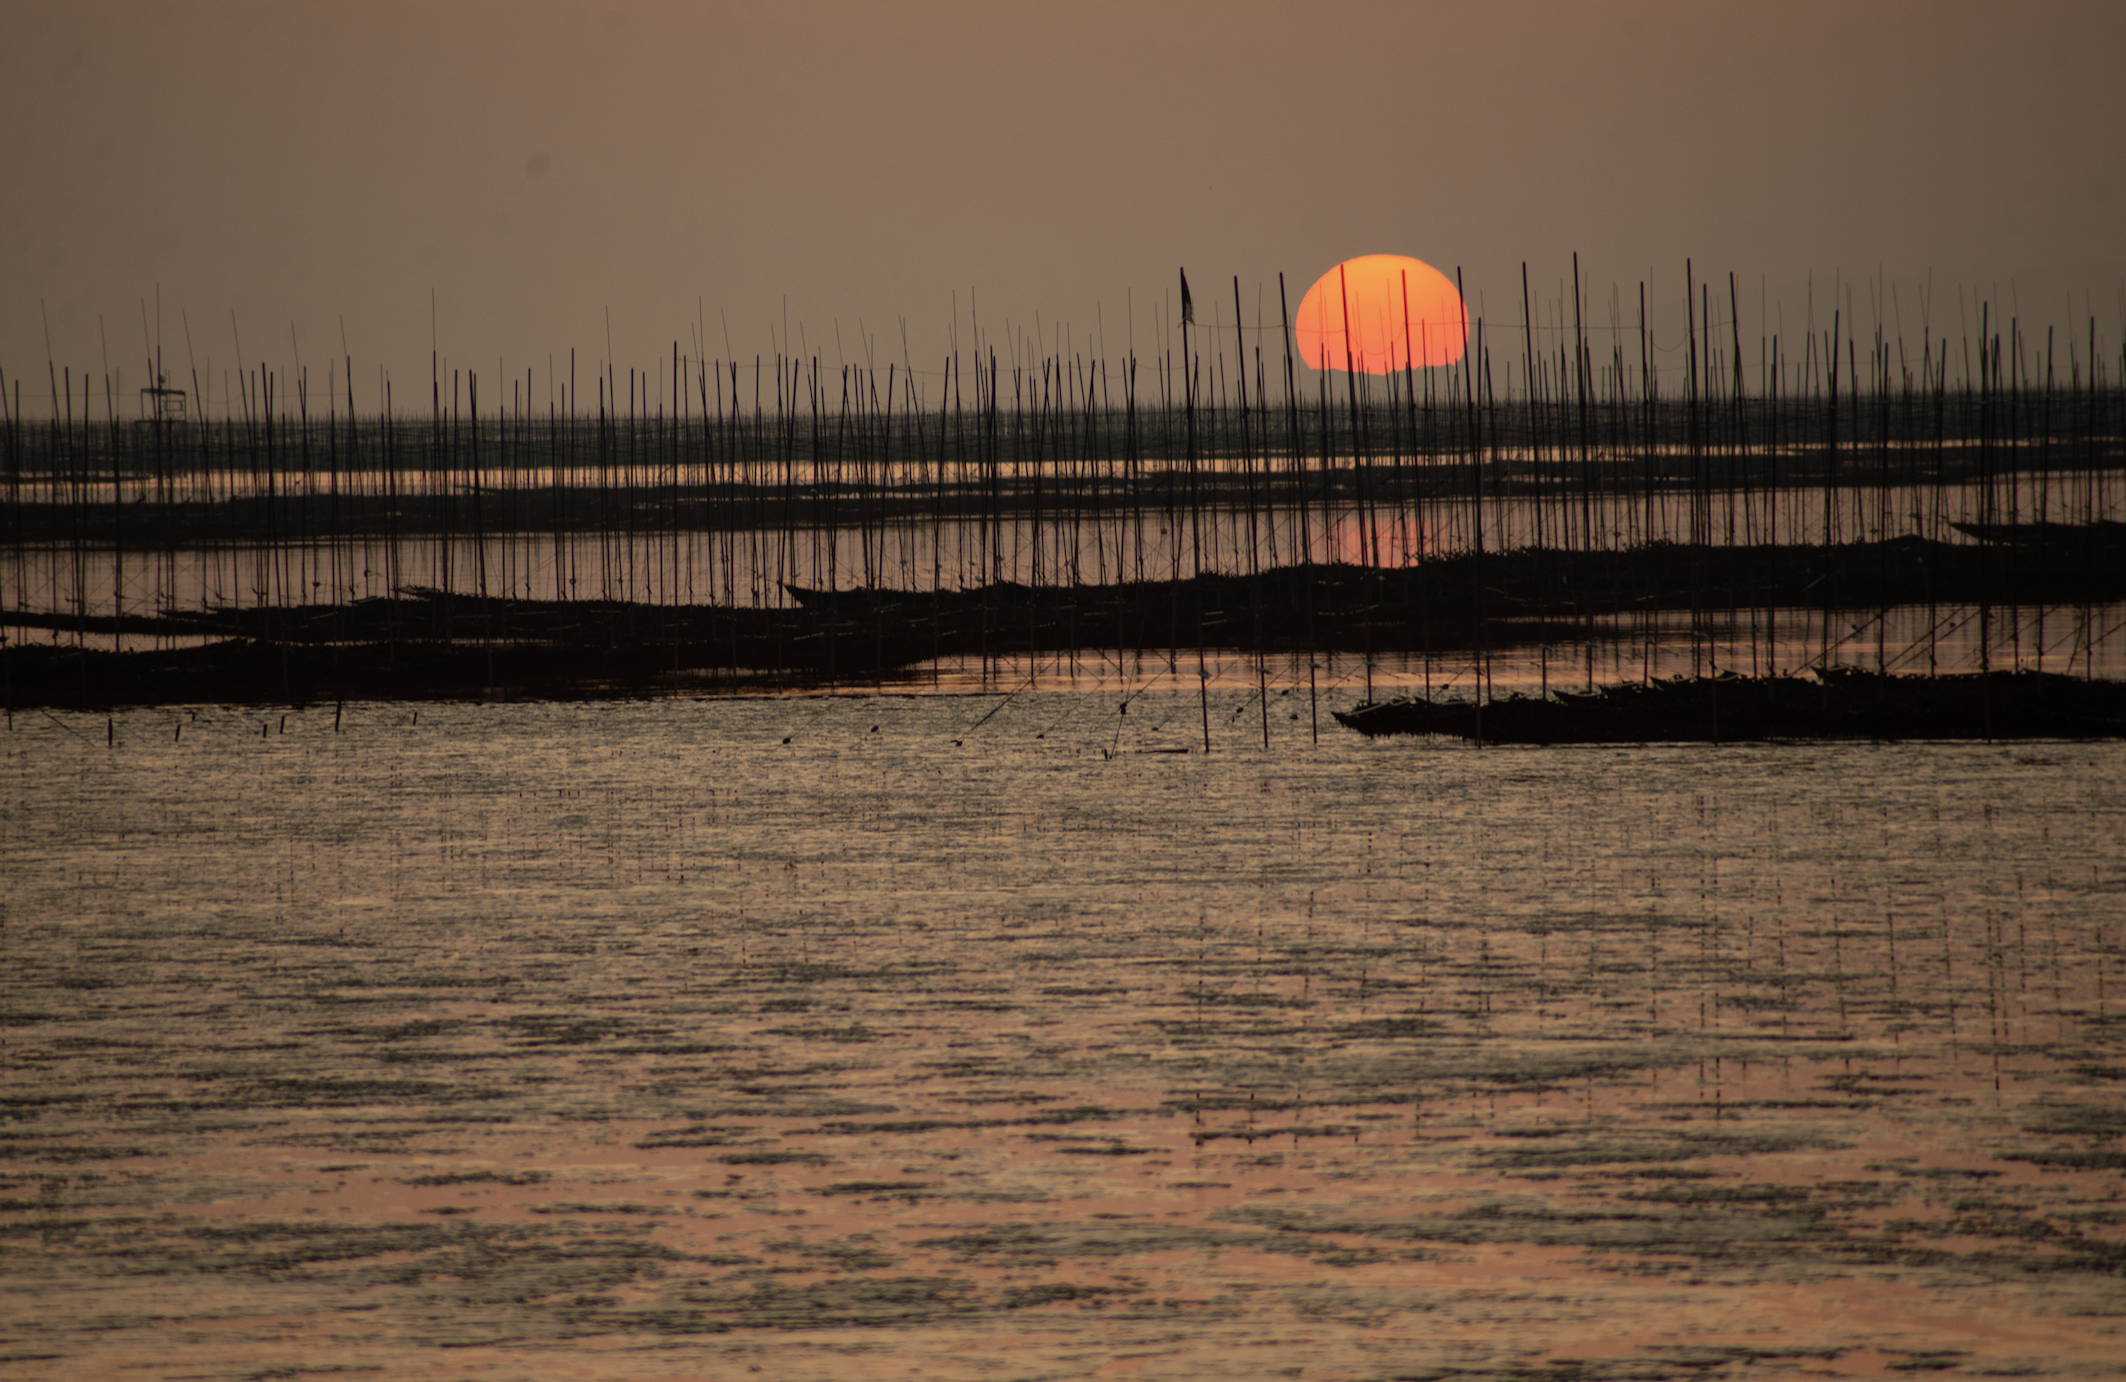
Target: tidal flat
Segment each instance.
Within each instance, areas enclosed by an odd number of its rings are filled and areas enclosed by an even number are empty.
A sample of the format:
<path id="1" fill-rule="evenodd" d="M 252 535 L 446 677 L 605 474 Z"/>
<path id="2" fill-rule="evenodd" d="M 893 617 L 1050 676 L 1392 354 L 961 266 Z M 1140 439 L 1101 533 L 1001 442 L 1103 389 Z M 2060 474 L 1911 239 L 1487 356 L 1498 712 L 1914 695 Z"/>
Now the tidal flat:
<path id="1" fill-rule="evenodd" d="M 0 748 L 0 1362 L 10 1378 L 1209 1378 L 1598 1380 L 1937 1374 L 2085 1378 L 2126 1369 L 2126 743 L 1851 743 L 1494 749 L 1324 733 L 1287 699 L 1082 685 L 1020 694 L 126 710 L 113 716 L 17 711 Z"/>

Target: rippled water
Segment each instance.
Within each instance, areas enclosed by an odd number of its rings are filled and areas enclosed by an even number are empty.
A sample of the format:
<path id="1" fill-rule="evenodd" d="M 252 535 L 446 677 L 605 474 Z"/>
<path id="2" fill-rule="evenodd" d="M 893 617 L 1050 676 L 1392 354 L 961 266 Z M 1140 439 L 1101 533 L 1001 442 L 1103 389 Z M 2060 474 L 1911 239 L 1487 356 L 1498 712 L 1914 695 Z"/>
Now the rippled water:
<path id="1" fill-rule="evenodd" d="M 1 1026 L 0 1295 L 9 1376 L 246 1378 L 364 1371 L 388 1377 L 1639 1378 L 1868 1374 L 2116 1375 L 2126 1351 L 2126 745 L 2058 744 L 1492 750 L 1324 733 L 1279 707 L 1266 753 L 1244 688 L 1216 692 L 1076 693 L 566 705 L 450 705 L 18 715 L 0 740 Z"/>

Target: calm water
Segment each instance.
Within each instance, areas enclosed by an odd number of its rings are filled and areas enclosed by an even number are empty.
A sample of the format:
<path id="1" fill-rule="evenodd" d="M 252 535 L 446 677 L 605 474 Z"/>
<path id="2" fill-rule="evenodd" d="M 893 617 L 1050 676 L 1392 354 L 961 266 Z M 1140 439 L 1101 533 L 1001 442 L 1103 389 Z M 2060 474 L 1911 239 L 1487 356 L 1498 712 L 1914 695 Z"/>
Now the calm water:
<path id="1" fill-rule="evenodd" d="M 663 488 L 642 489 L 634 527 L 610 532 L 360 536 L 318 541 L 335 520 L 331 497 L 297 475 L 282 476 L 287 531 L 264 541 L 215 532 L 158 550 L 169 521 L 141 503 L 123 519 L 135 550 L 21 543 L 0 554 L 0 609 L 133 615 L 378 598 L 408 586 L 536 600 L 597 599 L 780 608 L 795 604 L 783 587 L 965 589 L 1000 580 L 1046 585 L 1162 580 L 1207 571 L 1235 575 L 1306 561 L 1399 567 L 1476 548 L 1632 549 L 1653 542 L 1822 544 L 1913 536 L 1964 544 L 1952 520 L 2088 522 L 2126 508 L 2119 475 L 2098 476 L 2092 487 L 2030 475 L 2005 475 L 1989 494 L 1981 485 L 1841 487 L 1827 510 L 1820 488 L 1726 491 L 1701 501 L 1687 491 L 1488 498 L 1480 509 L 1464 498 L 1410 497 L 1399 472 L 1385 469 L 1369 481 L 1344 480 L 1373 493 L 1368 503 L 1195 502 L 1185 482 L 1148 484 L 1124 506 L 1080 508 L 1069 494 L 1052 497 L 1039 523 L 1014 510 L 1005 516 L 875 515 L 855 496 L 826 497 L 806 486 L 725 512 L 690 509 L 688 526 L 675 533 Z M 63 504 L 71 495 L 63 485 L 28 497 Z M 694 526 L 707 518 L 728 518 L 754 527 Z M 492 472 L 489 492 L 510 488 L 510 476 Z M 895 504 L 916 505 L 920 497 L 893 493 Z"/>
<path id="2" fill-rule="evenodd" d="M 774 1378 L 1687 1378 L 1900 1374 L 2117 1375 L 2126 1351 L 2126 744 L 1491 750 L 1310 731 L 1304 704 L 1277 694 L 1267 753 L 1247 690 L 1218 681 L 1207 711 L 1190 692 L 1089 693 L 511 706 L 345 706 L 280 715 L 221 709 L 17 716 L 0 739 L 1 1351 L 9 1377 Z"/>

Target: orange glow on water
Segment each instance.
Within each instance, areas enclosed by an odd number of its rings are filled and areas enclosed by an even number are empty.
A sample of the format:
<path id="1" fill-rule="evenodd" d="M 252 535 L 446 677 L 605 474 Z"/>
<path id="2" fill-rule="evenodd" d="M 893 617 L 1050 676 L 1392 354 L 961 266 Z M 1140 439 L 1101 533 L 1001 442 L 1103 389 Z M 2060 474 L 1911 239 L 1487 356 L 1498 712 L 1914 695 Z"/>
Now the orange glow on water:
<path id="1" fill-rule="evenodd" d="M 1310 367 L 1384 374 L 1399 371 L 1407 365 L 1438 366 L 1460 360 L 1469 330 L 1465 304 L 1453 283 L 1436 268 L 1408 256 L 1377 254 L 1356 257 L 1334 266 L 1310 287 L 1299 305 L 1295 330 L 1300 355 Z"/>

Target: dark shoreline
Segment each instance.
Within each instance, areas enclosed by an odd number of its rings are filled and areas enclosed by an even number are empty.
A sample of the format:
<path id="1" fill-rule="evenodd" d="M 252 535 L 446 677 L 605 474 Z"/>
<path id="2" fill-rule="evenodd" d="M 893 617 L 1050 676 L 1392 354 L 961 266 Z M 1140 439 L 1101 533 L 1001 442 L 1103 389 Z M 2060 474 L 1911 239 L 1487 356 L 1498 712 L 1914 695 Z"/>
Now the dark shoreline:
<path id="1" fill-rule="evenodd" d="M 557 699 L 815 687 L 895 680 L 932 658 L 1009 657 L 1086 648 L 1233 649 L 1276 654 L 1365 653 L 1479 654 L 1547 642 L 1620 636 L 1615 622 L 1688 611 L 1694 627 L 1718 628 L 1746 612 L 1771 608 L 1874 612 L 1896 607 L 2054 606 L 2085 609 L 2126 600 L 2126 547 L 2119 524 L 2033 526 L 2014 541 L 1952 544 L 1911 537 L 1838 546 L 1690 546 L 1662 543 L 1621 550 L 1528 549 L 1447 557 L 1393 569 L 1317 564 L 1101 586 L 996 584 L 954 591 L 788 589 L 794 603 L 785 609 L 490 598 L 420 589 L 350 603 L 236 608 L 126 616 L 16 611 L 0 616 L 15 629 L 49 633 L 54 642 L 10 641 L 0 652 L 0 695 L 9 706 L 97 707 L 167 703 L 311 703 L 351 699 Z M 149 644 L 117 651 L 65 645 L 69 633 Z"/>
<path id="2" fill-rule="evenodd" d="M 1597 688 L 1593 693 L 1554 692 L 1547 699 L 1515 695 L 1482 703 L 1399 699 L 1332 713 L 1341 724 L 1369 737 L 1440 734 L 1488 744 L 1725 743 L 1860 739 L 1874 741 L 2109 739 L 2126 737 L 2126 683 L 2026 670 L 1937 676 L 1889 675 L 1836 667 L 1801 676 L 1660 678 Z"/>

